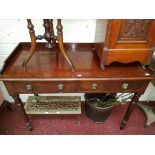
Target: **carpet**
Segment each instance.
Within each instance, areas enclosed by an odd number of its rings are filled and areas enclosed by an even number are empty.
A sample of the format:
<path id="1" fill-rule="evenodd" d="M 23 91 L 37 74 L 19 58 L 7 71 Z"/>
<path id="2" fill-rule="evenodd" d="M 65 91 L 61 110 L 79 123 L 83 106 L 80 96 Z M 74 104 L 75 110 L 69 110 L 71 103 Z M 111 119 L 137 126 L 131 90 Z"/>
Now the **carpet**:
<path id="1" fill-rule="evenodd" d="M 33 127 L 33 131 L 29 131 L 24 127 L 22 119 L 20 115 L 17 111 L 13 112 L 9 111 L 4 104 L 0 108 L 0 134 L 3 135 L 154 135 L 155 133 L 155 123 L 150 126 L 151 127 L 145 128 L 144 129 L 145 117 L 142 111 L 137 107 L 134 111 L 130 118 L 129 122 L 124 130 L 120 130 L 119 127 L 120 122 L 122 119 L 126 111 L 128 104 L 120 105 L 118 105 L 114 107 L 110 116 L 104 123 L 100 123 L 98 124 L 93 122 L 86 117 L 84 111 L 84 103 L 82 103 L 82 114 L 80 115 L 29 115 L 29 117 L 32 123 Z"/>

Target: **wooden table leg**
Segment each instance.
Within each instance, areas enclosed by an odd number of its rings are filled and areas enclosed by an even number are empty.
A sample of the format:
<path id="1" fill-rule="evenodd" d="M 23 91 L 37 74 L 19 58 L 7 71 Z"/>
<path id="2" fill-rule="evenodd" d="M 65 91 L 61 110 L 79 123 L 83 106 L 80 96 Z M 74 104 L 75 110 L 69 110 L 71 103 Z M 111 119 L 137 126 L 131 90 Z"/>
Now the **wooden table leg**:
<path id="1" fill-rule="evenodd" d="M 139 97 L 142 95 L 139 93 L 135 93 L 129 105 L 125 115 L 122 121 L 121 120 L 120 129 L 124 129 L 124 128 L 126 125 L 135 107 L 139 100 Z"/>
<path id="2" fill-rule="evenodd" d="M 14 100 L 16 105 L 17 105 L 18 109 L 22 116 L 24 121 L 25 125 L 26 128 L 31 131 L 32 130 L 32 126 L 30 121 L 25 111 L 24 106 L 19 96 L 19 94 L 18 94 L 14 96 L 12 96 Z"/>

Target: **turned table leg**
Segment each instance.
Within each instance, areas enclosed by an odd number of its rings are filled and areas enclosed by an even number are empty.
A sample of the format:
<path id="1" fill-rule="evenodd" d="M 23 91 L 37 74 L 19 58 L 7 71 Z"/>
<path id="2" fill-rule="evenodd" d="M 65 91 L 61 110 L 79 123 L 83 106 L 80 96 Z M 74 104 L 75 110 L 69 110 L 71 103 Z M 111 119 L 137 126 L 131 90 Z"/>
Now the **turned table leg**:
<path id="1" fill-rule="evenodd" d="M 32 130 L 32 126 L 30 121 L 25 111 L 24 106 L 18 94 L 14 96 L 12 96 L 15 102 L 15 104 L 16 104 L 18 109 L 21 114 L 25 124 L 25 126 L 28 130 Z"/>
<path id="2" fill-rule="evenodd" d="M 122 121 L 121 120 L 120 129 L 124 129 L 124 128 L 126 125 L 135 107 L 139 100 L 139 97 L 142 95 L 138 93 L 135 93 L 129 105 L 125 115 Z"/>

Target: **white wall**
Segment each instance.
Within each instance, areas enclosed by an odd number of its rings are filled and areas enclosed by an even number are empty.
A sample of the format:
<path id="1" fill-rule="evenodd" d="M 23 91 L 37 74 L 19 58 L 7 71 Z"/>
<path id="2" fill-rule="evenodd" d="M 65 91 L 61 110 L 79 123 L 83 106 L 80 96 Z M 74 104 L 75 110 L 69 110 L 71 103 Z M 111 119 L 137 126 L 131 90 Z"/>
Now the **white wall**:
<path id="1" fill-rule="evenodd" d="M 1 67 L 3 62 L 17 44 L 17 43 L 26 41 L 30 41 L 29 32 L 28 34 L 27 24 L 26 20 L 22 20 L 19 19 L 15 20 L 0 20 L 0 69 Z M 81 20 L 77 19 L 79 20 L 62 20 L 63 27 L 64 41 L 65 42 L 94 42 L 95 38 L 95 34 L 101 37 L 102 37 L 100 32 L 101 30 L 96 31 L 96 20 L 93 19 L 89 20 Z M 155 91 L 155 88 L 150 84 L 147 90 L 143 96 L 142 95 L 141 100 L 147 100 L 152 99 L 150 100 L 155 100 L 155 96 L 153 92 Z M 42 20 L 32 20 L 33 23 L 35 27 L 36 35 L 45 33 L 42 24 Z M 13 101 L 12 99 L 8 94 L 2 82 L 1 81 L 0 85 L 3 95 L 6 100 Z M 27 97 L 27 95 L 21 95 L 22 99 L 25 101 Z M 83 98 L 83 94 L 79 94 L 77 95 L 82 95 L 82 100 Z M 54 21 L 54 25 L 56 24 Z"/>

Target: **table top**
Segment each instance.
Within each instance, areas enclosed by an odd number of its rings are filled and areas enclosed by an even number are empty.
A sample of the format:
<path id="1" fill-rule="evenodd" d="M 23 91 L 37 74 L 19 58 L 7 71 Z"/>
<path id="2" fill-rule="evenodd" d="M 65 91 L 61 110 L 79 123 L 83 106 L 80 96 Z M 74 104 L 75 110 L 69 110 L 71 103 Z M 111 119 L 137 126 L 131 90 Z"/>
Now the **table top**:
<path id="1" fill-rule="evenodd" d="M 19 80 L 28 80 L 26 79 L 33 80 L 42 79 L 47 80 L 60 78 L 63 79 L 68 79 L 72 80 L 79 79 L 94 79 L 92 78 L 99 79 L 128 79 L 152 79 L 152 73 L 148 67 L 143 68 L 137 63 L 128 64 L 124 64 L 114 63 L 108 66 L 106 66 L 104 70 L 101 70 L 99 60 L 96 53 L 92 51 L 93 45 L 92 43 L 64 43 L 67 54 L 72 61 L 75 67 L 75 72 L 71 71 L 70 67 L 60 52 L 58 46 L 53 50 L 53 54 L 50 54 L 48 50 L 45 46 L 45 43 L 37 43 L 36 52 L 30 60 L 27 67 L 27 70 L 24 70 L 23 66 L 23 62 L 30 52 L 30 43 L 19 43 L 12 53 L 7 59 L 4 66 L 3 70 L 0 75 L 0 80 L 4 81 Z"/>

